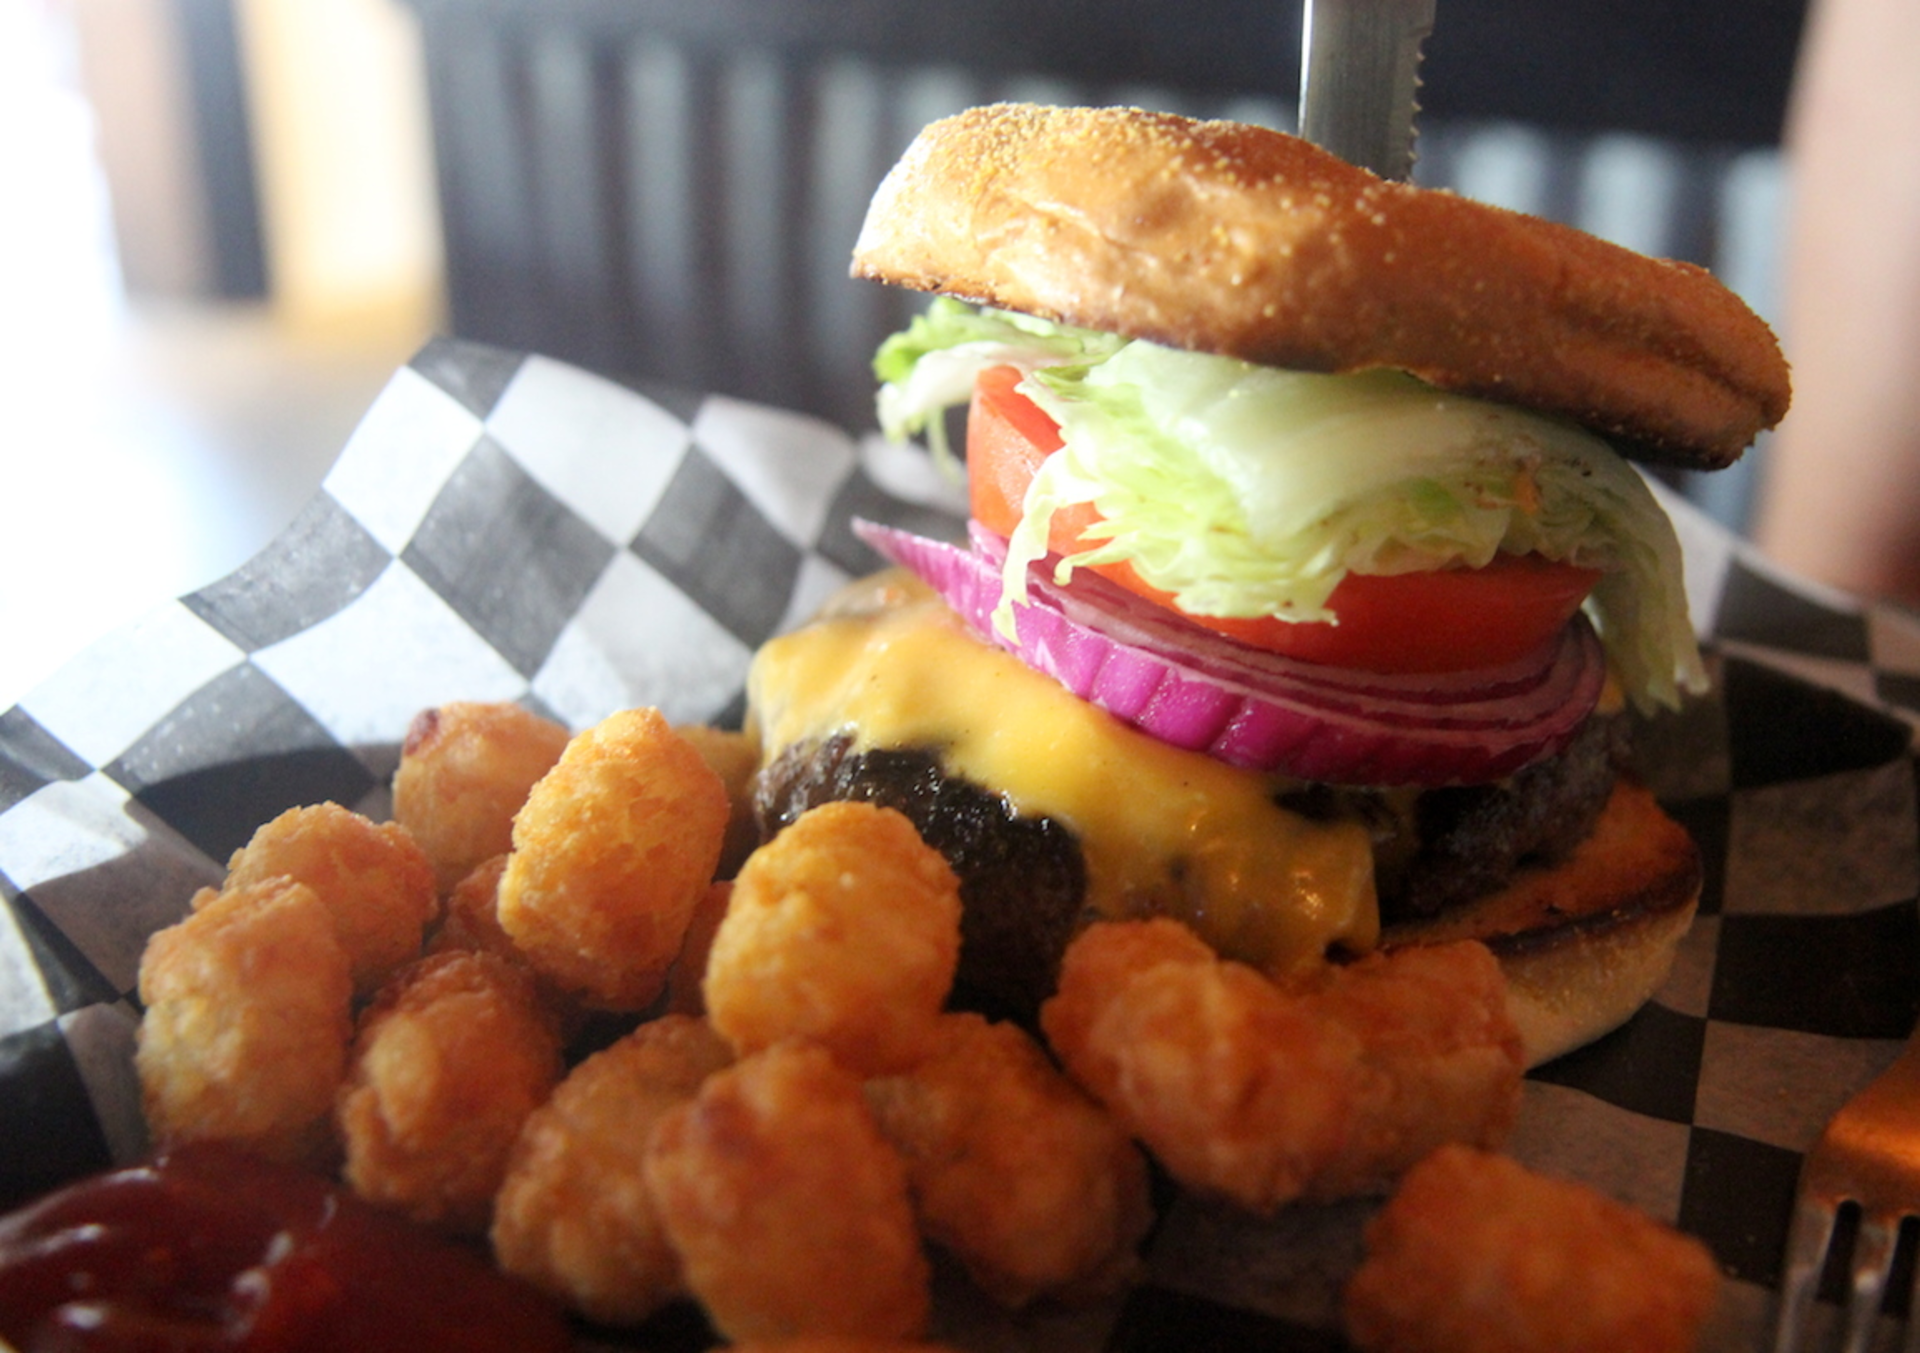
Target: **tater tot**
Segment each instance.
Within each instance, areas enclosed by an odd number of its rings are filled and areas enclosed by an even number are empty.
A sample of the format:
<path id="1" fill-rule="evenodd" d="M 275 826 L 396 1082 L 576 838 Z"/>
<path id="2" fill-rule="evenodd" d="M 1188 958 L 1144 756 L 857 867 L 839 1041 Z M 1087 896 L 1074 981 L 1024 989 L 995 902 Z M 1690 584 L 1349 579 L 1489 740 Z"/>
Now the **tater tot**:
<path id="1" fill-rule="evenodd" d="M 961 907 L 957 880 L 942 856 L 923 842 L 907 818 L 893 810 L 859 802 L 833 802 L 810 810 L 752 855 L 740 872 L 708 958 L 703 990 L 709 1017 L 743 1054 L 795 1035 L 826 1045 L 843 1065 L 863 1075 L 883 1074 L 909 1066 L 927 1049 L 958 964 Z"/>
<path id="2" fill-rule="evenodd" d="M 1702 1243 L 1580 1183 L 1538 1175 L 1506 1157 L 1455 1145 L 1439 1149 L 1409 1172 L 1366 1232 L 1366 1258 L 1347 1285 L 1343 1298 L 1348 1337 L 1367 1353 L 1683 1353 L 1694 1348 L 1717 1299 L 1721 1279 L 1714 1258 Z"/>
<path id="3" fill-rule="evenodd" d="M 485 952 L 513 964 L 531 975 L 543 1006 L 554 1015 L 565 1042 L 582 1028 L 587 1017 L 578 1000 L 536 970 L 498 921 L 498 890 L 509 856 L 497 855 L 475 867 L 446 897 L 439 926 L 428 939 L 424 952 L 433 954 L 456 951 Z"/>
<path id="4" fill-rule="evenodd" d="M 495 956 L 476 952 L 450 952 L 424 958 L 398 972 L 360 1019 L 347 1079 L 337 1105 L 337 1123 L 345 1151 L 344 1176 L 357 1195 L 427 1225 L 462 1234 L 484 1232 L 511 1150 L 528 1115 L 544 1101 L 561 1075 L 560 1042 L 552 1018 L 540 1005 L 530 973 Z"/>
<path id="5" fill-rule="evenodd" d="M 770 1339 L 814 1334 L 907 1339 L 920 1334 L 928 1316 L 930 1276 L 913 1217 L 904 1164 L 875 1125 L 858 1080 L 819 1046 L 792 1040 L 755 1054 L 709 1079 L 696 1098 L 665 1115 L 653 1134 L 646 1160 L 647 1179 L 668 1234 L 683 1263 L 688 1286 L 719 1330 L 730 1339 Z"/>
<path id="6" fill-rule="evenodd" d="M 138 987 L 144 1006 L 135 1059 L 149 1131 L 157 1144 L 202 1140 L 230 1141 L 281 1162 L 317 1164 L 333 1154 L 330 1112 L 345 1069 L 351 1026 L 352 988 L 349 959 L 337 940 L 333 917 L 311 888 L 282 877 L 217 893 L 204 889 L 187 919 L 152 936 L 142 956 Z"/>
<path id="7" fill-rule="evenodd" d="M 447 893 L 439 925 L 427 941 L 426 952 L 473 951 L 484 952 L 525 965 L 525 958 L 499 923 L 497 908 L 499 882 L 505 871 L 508 857 L 504 852 L 479 863 Z"/>
<path id="8" fill-rule="evenodd" d="M 1506 1010 L 1504 977 L 1493 955 L 1483 944 L 1468 942 L 1397 949 L 1329 969 L 1300 991 L 1322 1016 L 1358 1034 L 1369 1082 L 1345 1148 L 1318 1171 L 1307 1192 L 1311 1198 L 1331 1198 L 1386 1191 L 1401 1174 L 1439 1145 L 1454 1141 L 1495 1148 L 1507 1139 L 1520 1107 L 1525 1059 L 1521 1038 Z"/>
<path id="9" fill-rule="evenodd" d="M 680 951 L 669 971 L 666 994 L 666 1008 L 668 1012 L 701 1016 L 706 1013 L 702 984 L 714 938 L 729 907 L 733 883 L 723 878 L 714 882 L 703 895 L 690 919 Z"/>
<path id="10" fill-rule="evenodd" d="M 533 786 L 558 760 L 570 737 L 565 727 L 511 702 L 453 702 L 419 712 L 408 727 L 393 784 L 394 818 L 412 832 L 433 864 L 440 893 L 445 894 L 482 861 L 510 849 L 512 820 Z"/>
<path id="11" fill-rule="evenodd" d="M 513 846 L 498 894 L 499 923 L 538 971 L 600 1010 L 639 1010 L 658 996 L 697 902 L 713 878 L 730 812 L 725 786 L 692 746 L 670 728 L 657 710 L 643 709 L 617 713 L 573 739 L 555 767 L 535 785 L 514 823 Z"/>
<path id="12" fill-rule="evenodd" d="M 1471 944 L 1378 956 L 1295 987 L 1280 987 L 1245 965 L 1220 960 L 1184 925 L 1165 919 L 1094 925 L 1074 941 L 1063 962 L 1058 994 L 1042 1008 L 1042 1028 L 1068 1070 L 1146 1144 L 1180 1182 L 1265 1212 L 1300 1198 L 1327 1199 L 1384 1188 L 1397 1173 L 1443 1141 L 1459 1139 L 1490 1147 L 1502 1141 L 1517 1109 L 1522 1059 L 1497 970 L 1482 946 Z"/>
<path id="13" fill-rule="evenodd" d="M 608 1325 L 635 1325 L 683 1292 L 680 1263 L 663 1230 L 644 1178 L 644 1154 L 654 1125 L 670 1109 L 692 1098 L 707 1078 L 731 1062 L 731 1048 L 702 1020 L 670 1015 L 646 1024 L 580 1063 L 524 1125 L 496 1201 L 490 1240 L 499 1265 L 559 1298 L 585 1316 Z"/>
<path id="14" fill-rule="evenodd" d="M 1112 1117 L 1063 1076 L 1031 1037 L 1013 1024 L 990 1023 L 976 1014 L 954 1013 L 943 1018 L 935 1051 L 905 1074 L 868 1081 L 867 1094 L 883 1132 L 904 1157 L 923 1233 L 957 1257 L 983 1291 L 1007 1306 L 1023 1305 L 1042 1295 L 1096 1296 L 1131 1276 L 1152 1216 L 1145 1159 Z"/>
<path id="15" fill-rule="evenodd" d="M 751 800 L 752 781 L 759 764 L 760 748 L 756 738 L 747 733 L 705 725 L 682 725 L 676 730 L 690 742 L 721 779 L 727 790 L 731 809 L 728 830 L 717 872 L 721 878 L 731 878 L 758 843 L 758 831 Z"/>
<path id="16" fill-rule="evenodd" d="M 1077 937 L 1064 956 L 1057 995 L 1042 1007 L 1042 1029 L 1069 1073 L 1117 1116 L 1183 1184 L 1228 1197 L 1253 1210 L 1270 1211 L 1299 1197 L 1316 1169 L 1340 1150 L 1356 1101 L 1357 1038 L 1312 1016 L 1251 967 L 1222 961 L 1186 927 L 1168 920 L 1094 925 Z"/>
<path id="17" fill-rule="evenodd" d="M 427 924 L 437 915 L 438 902 L 431 865 L 406 828 L 394 823 L 378 823 L 331 802 L 289 810 L 262 826 L 229 861 L 226 889 L 245 888 L 282 875 L 308 885 L 332 913 L 339 940 L 351 961 L 356 992 L 369 995 L 392 970 L 418 956 Z"/>

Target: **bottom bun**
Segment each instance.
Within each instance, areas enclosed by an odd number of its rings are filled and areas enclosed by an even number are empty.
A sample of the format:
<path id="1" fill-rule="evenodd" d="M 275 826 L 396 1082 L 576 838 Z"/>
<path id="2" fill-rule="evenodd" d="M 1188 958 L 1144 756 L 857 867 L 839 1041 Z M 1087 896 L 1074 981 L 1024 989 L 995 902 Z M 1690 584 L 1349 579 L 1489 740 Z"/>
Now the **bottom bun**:
<path id="1" fill-rule="evenodd" d="M 1507 976 L 1510 1012 L 1521 1033 L 1529 1068 L 1584 1045 L 1621 1025 L 1663 984 L 1696 913 L 1703 875 L 1698 849 L 1684 828 L 1665 813 L 1645 786 L 1625 780 L 1617 785 L 1594 831 L 1565 859 L 1550 867 L 1523 871 L 1498 892 L 1429 920 L 1392 925 L 1382 937 L 1388 947 L 1478 938 L 1497 956 Z"/>

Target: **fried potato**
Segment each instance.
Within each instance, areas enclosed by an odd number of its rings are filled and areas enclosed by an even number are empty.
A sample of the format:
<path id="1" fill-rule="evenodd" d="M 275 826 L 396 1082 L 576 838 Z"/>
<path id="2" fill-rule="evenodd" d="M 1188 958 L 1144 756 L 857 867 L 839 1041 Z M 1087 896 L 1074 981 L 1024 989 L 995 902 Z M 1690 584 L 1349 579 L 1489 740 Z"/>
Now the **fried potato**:
<path id="1" fill-rule="evenodd" d="M 1144 1143 L 1180 1182 L 1267 1212 L 1299 1197 L 1322 1162 L 1338 1154 L 1356 1105 L 1357 1038 L 1314 1017 L 1251 967 L 1221 962 L 1197 936 L 1174 921 L 1097 924 L 1079 936 L 1064 955 L 1057 995 L 1042 1007 L 1042 1028 L 1067 1071 Z"/>
<path id="2" fill-rule="evenodd" d="M 1467 942 L 1397 949 L 1326 969 L 1293 990 L 1309 1002 L 1320 1016 L 1356 1033 L 1362 1044 L 1366 1085 L 1345 1149 L 1321 1167 L 1308 1189 L 1308 1197 L 1324 1199 L 1386 1192 L 1398 1177 L 1438 1146 L 1451 1141 L 1493 1148 L 1506 1141 L 1520 1108 L 1525 1059 L 1521 1038 L 1507 1012 L 1504 977 L 1497 961 L 1483 943 Z"/>
<path id="3" fill-rule="evenodd" d="M 731 878 L 758 843 L 758 828 L 754 815 L 751 793 L 753 778 L 758 768 L 760 749 L 757 739 L 748 733 L 699 724 L 677 726 L 677 731 L 690 742 L 721 779 L 727 790 L 730 804 L 729 825 L 717 873 L 721 878 Z"/>
<path id="4" fill-rule="evenodd" d="M 857 1078 L 817 1045 L 794 1040 L 761 1051 L 709 1079 L 695 1099 L 669 1112 L 656 1128 L 647 1153 L 646 1176 L 669 1237 L 682 1260 L 688 1286 L 722 1334 L 737 1340 L 817 1335 L 906 1338 L 919 1336 L 928 1316 L 930 1278 L 911 1207 L 905 1166 L 875 1125 Z"/>
<path id="5" fill-rule="evenodd" d="M 528 968 L 525 957 L 498 921 L 497 900 L 500 880 L 506 869 L 508 855 L 503 852 L 476 865 L 446 896 L 439 924 L 424 947 L 428 954 L 458 951 L 484 952 Z"/>
<path id="6" fill-rule="evenodd" d="M 450 951 L 422 959 L 397 973 L 361 1017 L 345 1085 L 337 1103 L 336 1120 L 345 1151 L 344 1178 L 360 1197 L 442 1230 L 478 1234 L 486 1229 L 511 1150 L 528 1115 L 546 1099 L 561 1076 L 560 1041 L 553 1019 L 541 1005 L 529 972 L 491 954 Z"/>
<path id="7" fill-rule="evenodd" d="M 283 875 L 308 885 L 332 914 L 339 939 L 351 962 L 356 993 L 369 995 L 391 971 L 419 955 L 425 929 L 438 913 L 438 901 L 432 867 L 409 831 L 396 823 L 378 823 L 331 802 L 288 810 L 256 830 L 248 844 L 230 858 L 225 890 L 243 889 Z"/>
<path id="8" fill-rule="evenodd" d="M 1517 1035 L 1507 1017 L 1498 970 L 1482 946 L 1473 943 L 1378 956 L 1288 989 L 1243 965 L 1222 960 L 1178 922 L 1161 919 L 1094 925 L 1074 941 L 1063 962 L 1058 994 L 1042 1008 L 1042 1028 L 1069 1072 L 1145 1143 L 1179 1181 L 1265 1213 L 1300 1198 L 1327 1199 L 1376 1189 L 1441 1142 L 1461 1138 L 1488 1147 L 1502 1141 L 1517 1109 L 1522 1059 Z"/>
<path id="9" fill-rule="evenodd" d="M 499 923 L 537 970 L 597 1009 L 641 1010 L 659 994 L 696 904 L 713 878 L 730 812 L 726 788 L 692 745 L 673 731 L 656 709 L 617 713 L 573 739 L 555 767 L 534 786 L 513 825 L 513 846 L 498 892 Z"/>
<path id="10" fill-rule="evenodd" d="M 495 1204 L 490 1240 L 498 1263 L 594 1320 L 611 1325 L 634 1325 L 683 1292 L 680 1263 L 665 1234 L 644 1179 L 644 1154 L 654 1125 L 670 1109 L 692 1098 L 706 1079 L 732 1062 L 731 1048 L 703 1020 L 671 1015 L 646 1024 L 580 1063 L 524 1125 Z"/>
<path id="11" fill-rule="evenodd" d="M 424 945 L 426 954 L 460 951 L 485 952 L 517 966 L 531 977 L 543 1006 L 555 1017 L 565 1043 L 585 1025 L 588 1016 L 577 998 L 537 971 L 499 922 L 497 901 L 500 881 L 509 857 L 502 853 L 478 864 L 445 898 L 441 920 Z"/>
<path id="12" fill-rule="evenodd" d="M 865 1091 L 883 1132 L 905 1159 L 923 1234 L 955 1255 L 984 1292 L 1007 1306 L 1023 1305 L 1042 1295 L 1083 1296 L 1109 1291 L 1132 1274 L 1152 1215 L 1144 1157 L 1110 1115 L 1062 1075 L 1032 1038 L 1014 1024 L 990 1023 L 974 1013 L 954 1013 L 941 1020 L 935 1052 L 904 1074 L 868 1081 Z"/>
<path id="13" fill-rule="evenodd" d="M 702 984 L 714 939 L 730 905 L 733 880 L 721 879 L 711 884 L 696 906 L 684 936 L 681 950 L 670 969 L 667 980 L 666 1009 L 672 1013 L 705 1016 L 706 1010 Z"/>
<path id="14" fill-rule="evenodd" d="M 272 1159 L 290 1163 L 320 1164 L 333 1154 L 330 1112 L 345 1069 L 351 1029 L 352 973 L 329 910 L 310 887 L 282 877 L 218 892 L 202 890 L 186 920 L 152 935 L 141 959 L 138 988 L 144 1007 L 135 1058 L 147 1124 L 157 1145 L 205 1139 L 233 1142 Z"/>
<path id="15" fill-rule="evenodd" d="M 558 761 L 570 737 L 567 728 L 511 702 L 453 702 L 419 712 L 408 727 L 393 784 L 394 819 L 411 830 L 434 866 L 439 891 L 444 895 L 481 862 L 510 849 L 512 820 L 534 784 Z"/>
<path id="16" fill-rule="evenodd" d="M 1717 1298 L 1721 1277 L 1711 1253 L 1698 1241 L 1580 1183 L 1535 1174 L 1508 1158 L 1454 1144 L 1441 1148 L 1410 1171 L 1366 1232 L 1367 1256 L 1346 1287 L 1343 1304 L 1349 1339 L 1368 1353 L 1681 1353 L 1694 1347 Z"/>
<path id="17" fill-rule="evenodd" d="M 809 810 L 751 856 L 734 882 L 729 907 L 711 946 L 702 989 L 709 1017 L 743 1055 L 795 1035 L 819 1041 L 846 1067 L 864 1076 L 907 1068 L 925 1052 L 955 975 L 961 941 L 958 881 L 942 856 L 923 842 L 905 815 L 863 802 L 834 802 Z"/>

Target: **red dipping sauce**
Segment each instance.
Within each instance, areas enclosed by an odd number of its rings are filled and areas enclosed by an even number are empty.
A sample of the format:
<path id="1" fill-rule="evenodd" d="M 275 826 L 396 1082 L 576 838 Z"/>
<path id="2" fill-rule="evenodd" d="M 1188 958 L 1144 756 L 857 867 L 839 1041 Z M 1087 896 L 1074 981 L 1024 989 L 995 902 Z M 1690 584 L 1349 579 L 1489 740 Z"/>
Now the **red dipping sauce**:
<path id="1" fill-rule="evenodd" d="M 0 1220 L 0 1335 L 22 1353 L 184 1353 L 199 1350 L 246 1350 L 250 1353 L 379 1353 L 444 1349 L 536 1353 L 569 1348 L 571 1335 L 557 1306 L 529 1287 L 496 1271 L 483 1255 L 363 1203 L 335 1182 L 216 1144 L 177 1147 L 143 1164 L 80 1181 Z"/>

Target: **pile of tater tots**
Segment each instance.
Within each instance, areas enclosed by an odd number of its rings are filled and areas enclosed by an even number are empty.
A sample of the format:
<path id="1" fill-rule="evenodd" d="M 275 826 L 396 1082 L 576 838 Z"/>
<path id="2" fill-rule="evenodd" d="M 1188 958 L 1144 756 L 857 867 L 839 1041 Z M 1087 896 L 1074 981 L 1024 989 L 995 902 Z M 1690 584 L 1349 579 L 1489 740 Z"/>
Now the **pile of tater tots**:
<path id="1" fill-rule="evenodd" d="M 630 1327 L 687 1298 L 735 1345 L 827 1338 L 900 1348 L 934 1336 L 930 1253 L 944 1254 L 988 1300 L 1013 1308 L 1110 1296 L 1136 1276 L 1151 1220 L 1149 1158 L 1181 1186 L 1258 1212 L 1353 1195 L 1388 1196 L 1345 1297 L 1348 1337 L 1369 1350 L 1692 1348 L 1715 1297 L 1717 1270 L 1699 1244 L 1581 1186 L 1530 1173 L 1497 1153 L 1520 1107 L 1522 1062 L 1497 963 L 1478 943 L 1393 951 L 1281 981 L 1220 958 L 1174 920 L 1091 923 L 1071 948 L 1035 1030 L 952 1007 L 962 904 L 957 878 L 901 814 L 865 803 L 829 803 L 759 844 L 748 801 L 758 755 L 749 734 L 669 724 L 657 710 L 627 710 L 577 734 L 510 703 L 450 703 L 414 719 L 393 785 L 393 822 L 378 823 L 332 803 L 294 809 L 263 825 L 180 923 L 153 936 L 141 964 L 138 1069 L 155 1144 L 216 1139 L 341 1177 L 358 1195 L 434 1229 L 488 1243 L 496 1261 L 598 1326 Z"/>

